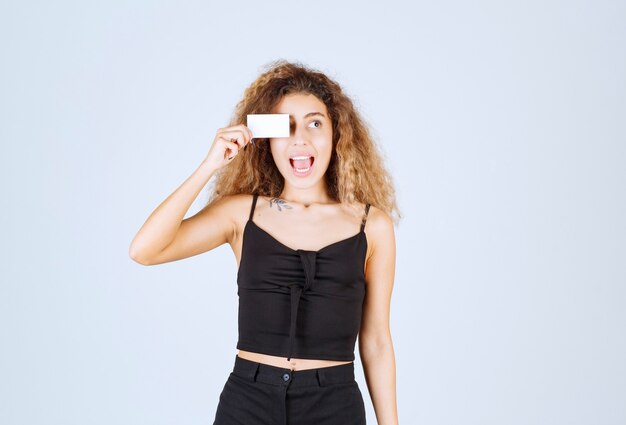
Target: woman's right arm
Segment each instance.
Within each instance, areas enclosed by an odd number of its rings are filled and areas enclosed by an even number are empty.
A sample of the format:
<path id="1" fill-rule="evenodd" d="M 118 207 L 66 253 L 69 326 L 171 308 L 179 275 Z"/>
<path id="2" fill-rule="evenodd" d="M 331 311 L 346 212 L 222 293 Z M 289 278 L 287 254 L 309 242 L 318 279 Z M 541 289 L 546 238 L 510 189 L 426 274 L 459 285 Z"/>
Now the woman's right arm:
<path id="1" fill-rule="evenodd" d="M 229 242 L 235 227 L 234 217 L 228 197 L 224 197 L 203 209 L 195 215 L 183 220 L 186 213 L 202 189 L 215 173 L 237 155 L 240 148 L 250 142 L 252 136 L 250 130 L 242 125 L 219 129 L 207 156 L 190 177 L 161 203 L 150 215 L 133 239 L 129 248 L 129 256 L 138 263 L 144 265 L 154 265 L 182 259 L 202 253 Z"/>

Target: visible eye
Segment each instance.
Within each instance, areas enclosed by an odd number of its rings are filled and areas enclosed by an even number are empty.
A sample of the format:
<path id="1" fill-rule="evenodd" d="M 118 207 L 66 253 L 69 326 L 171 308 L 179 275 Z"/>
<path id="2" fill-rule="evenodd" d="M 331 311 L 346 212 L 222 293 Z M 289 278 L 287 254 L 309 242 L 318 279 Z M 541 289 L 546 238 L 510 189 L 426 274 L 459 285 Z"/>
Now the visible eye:
<path id="1" fill-rule="evenodd" d="M 318 123 L 319 125 L 314 128 L 319 128 L 322 124 L 319 120 L 315 120 L 310 123 Z"/>

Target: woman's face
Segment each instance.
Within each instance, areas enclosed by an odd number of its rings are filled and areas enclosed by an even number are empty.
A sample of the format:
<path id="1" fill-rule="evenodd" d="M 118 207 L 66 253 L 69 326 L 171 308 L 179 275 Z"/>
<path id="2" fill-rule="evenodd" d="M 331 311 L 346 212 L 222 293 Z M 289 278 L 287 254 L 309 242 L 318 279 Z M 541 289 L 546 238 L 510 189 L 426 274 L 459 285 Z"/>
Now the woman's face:
<path id="1" fill-rule="evenodd" d="M 289 114 L 290 126 L 290 136 L 282 138 L 270 138 L 270 147 L 273 158 L 279 170 L 285 179 L 285 183 L 300 188 L 310 187 L 322 179 L 329 164 L 332 152 L 332 124 L 325 104 L 312 94 L 290 94 L 283 97 L 271 112 L 278 114 Z"/>

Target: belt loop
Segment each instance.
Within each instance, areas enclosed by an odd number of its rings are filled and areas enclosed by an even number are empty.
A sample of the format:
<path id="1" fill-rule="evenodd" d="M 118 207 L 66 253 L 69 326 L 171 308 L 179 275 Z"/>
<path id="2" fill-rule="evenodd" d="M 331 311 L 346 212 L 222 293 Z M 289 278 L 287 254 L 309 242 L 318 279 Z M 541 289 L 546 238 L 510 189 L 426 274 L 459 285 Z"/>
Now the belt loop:
<path id="1" fill-rule="evenodd" d="M 252 381 L 256 381 L 256 378 L 260 363 L 256 362 L 254 367 L 251 368 L 248 372 L 248 378 Z"/>
<path id="2" fill-rule="evenodd" d="M 324 376 L 324 372 L 322 369 L 318 369 L 316 374 L 319 384 L 319 386 L 325 386 L 327 381 L 326 382 L 326 377 Z"/>

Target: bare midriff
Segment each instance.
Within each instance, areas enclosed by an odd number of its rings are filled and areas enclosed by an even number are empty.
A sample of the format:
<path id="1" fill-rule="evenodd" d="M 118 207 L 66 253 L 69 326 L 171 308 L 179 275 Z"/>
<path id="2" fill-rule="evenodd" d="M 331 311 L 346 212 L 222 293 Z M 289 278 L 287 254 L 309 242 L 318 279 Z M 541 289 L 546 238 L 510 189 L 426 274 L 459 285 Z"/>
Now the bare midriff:
<path id="1" fill-rule="evenodd" d="M 289 360 L 285 357 L 274 356 L 265 354 L 241 350 L 238 350 L 237 356 L 245 359 L 282 368 L 285 368 L 293 370 L 302 370 L 320 368 L 352 363 L 352 361 L 343 361 L 325 360 L 292 358 Z"/>

